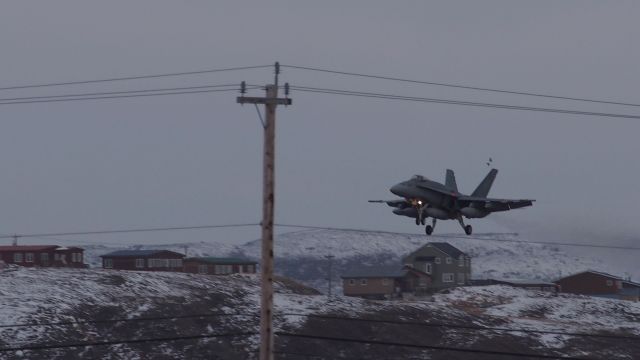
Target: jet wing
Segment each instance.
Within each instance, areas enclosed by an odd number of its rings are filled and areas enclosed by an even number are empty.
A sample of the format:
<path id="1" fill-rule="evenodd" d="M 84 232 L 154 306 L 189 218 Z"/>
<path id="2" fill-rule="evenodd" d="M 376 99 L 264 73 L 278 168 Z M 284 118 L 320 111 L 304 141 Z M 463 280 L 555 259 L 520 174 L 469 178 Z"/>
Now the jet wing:
<path id="1" fill-rule="evenodd" d="M 469 196 L 460 196 L 456 198 L 459 201 L 474 203 L 479 204 L 484 204 L 484 208 L 490 211 L 503 211 L 530 206 L 531 206 L 535 200 L 531 199 L 500 199 L 479 197 Z"/>
<path id="2" fill-rule="evenodd" d="M 370 200 L 367 202 L 372 203 L 386 203 L 388 206 L 397 208 L 409 206 L 409 204 L 406 200 L 402 199 L 397 199 L 395 200 Z"/>

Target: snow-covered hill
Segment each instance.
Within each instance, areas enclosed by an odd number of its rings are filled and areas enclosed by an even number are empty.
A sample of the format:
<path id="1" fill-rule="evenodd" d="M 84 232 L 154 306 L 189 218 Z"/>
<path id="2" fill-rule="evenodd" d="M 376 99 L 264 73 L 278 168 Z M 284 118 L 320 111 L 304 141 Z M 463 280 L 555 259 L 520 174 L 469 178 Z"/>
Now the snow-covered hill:
<path id="1" fill-rule="evenodd" d="M 254 332 L 258 330 L 259 281 L 257 275 L 212 276 L 189 274 L 104 270 L 24 268 L 16 267 L 0 271 L 0 358 L 8 359 L 255 359 L 258 339 L 255 335 L 226 338 L 214 338 L 71 347 L 41 350 L 3 350 L 9 347 L 149 339 L 161 337 L 191 336 Z M 276 331 L 299 334 L 451 347 L 506 351 L 533 354 L 583 356 L 588 358 L 631 359 L 640 357 L 640 341 L 625 339 L 599 338 L 517 331 L 522 329 L 631 336 L 640 336 L 640 304 L 570 295 L 554 296 L 550 294 L 498 286 L 460 288 L 424 301 L 369 301 L 357 298 L 339 297 L 328 298 L 285 279 L 276 282 L 275 313 Z M 402 359 L 409 358 L 444 359 L 490 359 L 480 355 L 406 347 L 372 346 L 364 344 L 298 338 L 282 335 L 276 338 L 276 350 L 282 352 L 313 354 L 319 359 L 350 358 Z M 513 329 L 508 331 L 462 329 L 448 326 L 424 326 L 362 321 L 366 319 L 453 324 Z M 37 326 L 6 326 L 12 324 L 50 323 L 60 321 L 76 324 Z M 186 316 L 209 313 L 217 316 Z M 362 319 L 358 321 L 339 319 L 344 317 Z M 129 319 L 129 321 L 104 321 L 111 319 Z"/>
<path id="2" fill-rule="evenodd" d="M 339 280 L 339 275 L 350 269 L 365 265 L 388 264 L 400 264 L 402 257 L 429 242 L 448 242 L 471 255 L 472 259 L 472 277 L 477 278 L 511 278 L 549 280 L 590 269 L 623 275 L 624 272 L 640 276 L 640 269 L 617 269 L 598 258 L 596 249 L 590 257 L 575 254 L 567 247 L 528 243 L 516 234 L 481 234 L 468 239 L 463 236 L 444 235 L 427 237 L 423 235 L 411 235 L 381 232 L 348 231 L 340 230 L 305 230 L 280 234 L 275 241 L 276 271 L 283 275 L 299 280 L 312 287 L 325 290 L 328 276 L 328 262 L 324 256 L 333 254 L 333 279 Z M 189 256 L 224 256 L 231 255 L 259 259 L 260 255 L 260 240 L 255 240 L 239 246 L 233 246 L 215 243 L 185 243 L 166 245 L 130 245 L 129 248 L 157 248 L 183 252 L 187 245 Z M 99 255 L 117 249 L 116 247 L 86 245 L 86 259 L 93 267 L 100 267 Z M 335 288 L 339 292 L 339 281 L 334 281 Z"/>

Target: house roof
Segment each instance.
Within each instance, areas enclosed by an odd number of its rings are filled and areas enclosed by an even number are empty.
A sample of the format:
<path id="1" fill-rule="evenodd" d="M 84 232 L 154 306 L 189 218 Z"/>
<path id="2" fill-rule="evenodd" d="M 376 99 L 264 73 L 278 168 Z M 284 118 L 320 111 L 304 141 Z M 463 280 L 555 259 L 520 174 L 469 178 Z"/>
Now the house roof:
<path id="1" fill-rule="evenodd" d="M 454 258 L 458 258 L 460 255 L 464 255 L 464 252 L 463 252 L 452 245 L 448 243 L 444 242 L 431 242 L 430 245 L 437 248 L 438 249 Z"/>
<path id="2" fill-rule="evenodd" d="M 58 246 L 56 245 L 18 245 L 16 246 L 0 246 L 0 252 L 7 251 L 33 251 L 52 250 L 58 248 Z"/>
<path id="3" fill-rule="evenodd" d="M 200 262 L 204 262 L 214 264 L 236 264 L 240 265 L 249 264 L 257 264 L 256 261 L 244 258 L 232 258 L 210 257 L 191 257 L 193 258 L 188 258 L 184 260 L 186 262 L 191 261 Z"/>
<path id="4" fill-rule="evenodd" d="M 379 277 L 392 278 L 397 278 L 404 277 L 408 271 L 401 266 L 393 265 L 395 266 L 377 266 L 363 267 L 350 270 L 341 275 L 342 278 L 375 278 Z"/>
<path id="5" fill-rule="evenodd" d="M 592 270 L 588 270 L 580 272 L 557 279 L 556 282 L 562 280 L 569 278 L 586 273 L 590 273 L 610 278 L 616 280 L 625 280 L 620 277 L 606 273 Z"/>
<path id="6" fill-rule="evenodd" d="M 185 256 L 179 253 L 167 250 L 117 250 L 119 251 L 114 251 L 107 254 L 102 255 L 99 257 L 142 257 L 154 255 L 159 253 L 163 253 L 168 252 L 176 255 Z"/>

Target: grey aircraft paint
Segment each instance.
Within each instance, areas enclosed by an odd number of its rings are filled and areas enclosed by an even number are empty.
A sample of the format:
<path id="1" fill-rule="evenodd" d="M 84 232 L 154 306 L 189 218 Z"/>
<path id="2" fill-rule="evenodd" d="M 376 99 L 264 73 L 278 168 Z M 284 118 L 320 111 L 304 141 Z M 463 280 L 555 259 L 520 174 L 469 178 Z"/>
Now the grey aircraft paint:
<path id="1" fill-rule="evenodd" d="M 507 211 L 513 209 L 531 206 L 535 200 L 529 199 L 503 199 L 487 198 L 488 194 L 498 173 L 498 169 L 491 169 L 487 175 L 470 196 L 458 192 L 454 171 L 447 168 L 445 184 L 438 183 L 420 175 L 415 175 L 411 179 L 399 183 L 391 187 L 390 191 L 394 194 L 405 198 L 394 200 L 370 200 L 370 202 L 383 202 L 394 208 L 393 214 L 414 218 L 417 225 L 425 225 L 426 218 L 432 217 L 432 224 L 425 227 L 426 234 L 430 235 L 434 230 L 437 219 L 444 220 L 458 220 L 467 235 L 472 234 L 472 226 L 464 224 L 463 218 L 483 218 L 494 212 Z"/>

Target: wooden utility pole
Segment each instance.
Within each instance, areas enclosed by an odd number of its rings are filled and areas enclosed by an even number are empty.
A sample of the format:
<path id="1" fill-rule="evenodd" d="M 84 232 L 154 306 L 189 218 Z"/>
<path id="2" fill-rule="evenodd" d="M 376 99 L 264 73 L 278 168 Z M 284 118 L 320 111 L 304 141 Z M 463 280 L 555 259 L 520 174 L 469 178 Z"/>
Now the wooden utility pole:
<path id="1" fill-rule="evenodd" d="M 237 102 L 241 104 L 247 103 L 256 105 L 261 104 L 265 105 L 264 138 L 263 183 L 263 218 L 261 223 L 262 229 L 261 274 L 261 302 L 260 325 L 260 360 L 273 360 L 274 337 L 273 332 L 273 276 L 274 260 L 273 243 L 274 203 L 275 197 L 274 193 L 275 183 L 275 139 L 276 109 L 277 105 L 291 105 L 291 98 L 278 98 L 278 86 L 279 64 L 275 63 L 275 80 L 274 84 L 266 86 L 266 97 L 248 97 L 242 96 L 237 98 Z M 245 92 L 244 81 L 241 92 Z M 284 88 L 288 90 L 288 84 Z"/>

